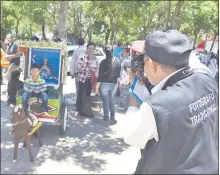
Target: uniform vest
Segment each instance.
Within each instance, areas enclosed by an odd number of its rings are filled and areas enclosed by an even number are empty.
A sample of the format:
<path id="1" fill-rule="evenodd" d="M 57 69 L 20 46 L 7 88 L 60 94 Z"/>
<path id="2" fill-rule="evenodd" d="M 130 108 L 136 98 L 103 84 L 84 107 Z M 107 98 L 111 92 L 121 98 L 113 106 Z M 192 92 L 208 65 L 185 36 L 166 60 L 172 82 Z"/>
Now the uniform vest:
<path id="1" fill-rule="evenodd" d="M 149 103 L 152 108 L 156 121 L 159 137 L 159 141 L 157 142 L 153 139 L 147 142 L 145 149 L 141 150 L 141 158 L 139 161 L 135 174 L 211 174 L 218 173 L 218 122 L 218 91 L 216 82 L 211 76 L 200 72 L 196 72 L 191 75 L 178 81 L 171 86 L 164 88 L 151 96 L 147 102 Z"/>

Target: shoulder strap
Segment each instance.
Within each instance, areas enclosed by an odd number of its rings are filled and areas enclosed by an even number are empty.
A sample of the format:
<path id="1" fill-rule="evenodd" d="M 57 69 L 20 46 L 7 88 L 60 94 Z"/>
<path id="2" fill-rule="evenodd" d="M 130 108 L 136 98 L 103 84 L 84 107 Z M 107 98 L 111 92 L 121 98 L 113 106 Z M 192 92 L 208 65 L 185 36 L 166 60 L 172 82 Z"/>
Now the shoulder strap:
<path id="1" fill-rule="evenodd" d="M 191 69 L 190 67 L 187 67 L 183 68 L 183 69 L 172 76 L 167 80 L 162 89 L 163 90 L 164 90 L 168 87 L 171 86 L 179 81 L 188 77 L 192 75 L 193 73 L 198 72 L 209 75 L 210 76 L 211 76 L 210 72 L 206 71 L 208 70 L 202 69 Z"/>

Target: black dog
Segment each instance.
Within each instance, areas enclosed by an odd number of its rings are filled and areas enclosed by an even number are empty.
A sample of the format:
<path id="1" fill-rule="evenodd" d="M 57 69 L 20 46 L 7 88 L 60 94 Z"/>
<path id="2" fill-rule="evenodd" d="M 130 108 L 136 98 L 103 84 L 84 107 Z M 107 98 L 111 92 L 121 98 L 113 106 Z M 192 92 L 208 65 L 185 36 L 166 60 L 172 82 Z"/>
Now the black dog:
<path id="1" fill-rule="evenodd" d="M 22 70 L 20 69 L 13 71 L 11 77 L 11 78 L 8 84 L 8 104 L 9 106 L 11 104 L 16 105 L 16 99 L 17 91 L 21 89 L 23 89 L 24 82 L 23 84 L 23 82 L 19 80 L 20 76 Z"/>

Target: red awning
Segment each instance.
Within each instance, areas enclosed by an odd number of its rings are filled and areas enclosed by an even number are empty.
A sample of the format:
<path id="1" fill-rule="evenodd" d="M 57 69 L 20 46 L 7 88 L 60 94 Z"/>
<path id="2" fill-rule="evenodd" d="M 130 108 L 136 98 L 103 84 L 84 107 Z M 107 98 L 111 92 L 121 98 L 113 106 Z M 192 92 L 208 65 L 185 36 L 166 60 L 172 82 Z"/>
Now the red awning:
<path id="1" fill-rule="evenodd" d="M 198 52 L 203 52 L 203 48 L 196 48 L 195 50 Z"/>
<path id="2" fill-rule="evenodd" d="M 197 48 L 204 48 L 205 46 L 205 40 L 201 41 L 198 45 Z"/>

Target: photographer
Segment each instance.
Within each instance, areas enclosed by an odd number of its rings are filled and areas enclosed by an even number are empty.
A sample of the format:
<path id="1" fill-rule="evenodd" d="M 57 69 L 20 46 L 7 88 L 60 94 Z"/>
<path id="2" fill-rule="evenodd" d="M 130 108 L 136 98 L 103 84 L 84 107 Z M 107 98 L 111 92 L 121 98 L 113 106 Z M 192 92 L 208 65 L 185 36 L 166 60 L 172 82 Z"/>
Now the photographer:
<path id="1" fill-rule="evenodd" d="M 152 85 L 156 86 L 151 91 L 151 95 L 145 98 L 144 102 L 141 105 L 135 96 L 130 96 L 130 106 L 124 118 L 117 121 L 117 126 L 126 143 L 141 149 L 141 158 L 138 163 L 135 174 L 201 174 L 201 173 L 210 174 L 218 173 L 218 93 L 217 85 L 214 79 L 207 70 L 201 68 L 199 63 L 193 70 L 189 66 L 189 58 L 191 51 L 191 46 L 187 37 L 176 30 L 163 31 L 156 31 L 148 35 L 145 41 L 144 52 L 144 73 Z M 133 71 L 129 70 L 129 77 L 131 84 L 135 75 Z M 147 88 L 143 85 L 136 93 L 141 96 L 142 90 Z"/>

